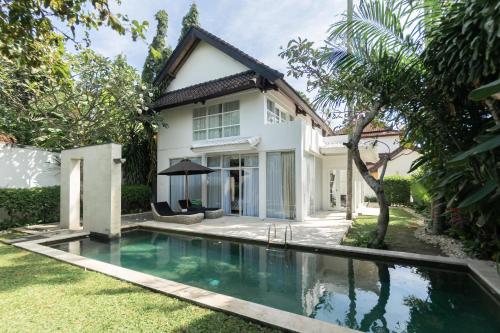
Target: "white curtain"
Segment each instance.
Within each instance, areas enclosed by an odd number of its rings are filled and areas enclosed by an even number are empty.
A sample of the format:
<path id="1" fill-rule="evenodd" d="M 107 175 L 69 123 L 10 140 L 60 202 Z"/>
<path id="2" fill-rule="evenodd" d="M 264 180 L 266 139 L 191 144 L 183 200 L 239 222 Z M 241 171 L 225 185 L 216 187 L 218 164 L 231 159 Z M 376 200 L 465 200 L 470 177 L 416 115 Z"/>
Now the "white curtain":
<path id="1" fill-rule="evenodd" d="M 266 180 L 267 186 L 266 190 L 267 212 L 267 217 L 272 218 L 285 218 L 283 206 L 283 184 L 282 180 L 283 176 L 283 169 L 281 157 L 281 153 L 277 152 L 267 153 L 266 166 Z"/>
<path id="2" fill-rule="evenodd" d="M 221 195 L 221 170 L 216 170 L 215 172 L 208 174 L 207 182 L 209 183 L 207 185 L 208 205 L 209 208 L 222 208 Z"/>
<path id="3" fill-rule="evenodd" d="M 295 210 L 295 156 L 294 152 L 276 152 L 267 154 L 267 170 L 266 174 L 267 186 L 266 190 L 267 202 L 267 217 L 273 218 L 290 219 L 295 219 L 296 215 Z"/>
<path id="4" fill-rule="evenodd" d="M 283 199 L 284 219 L 295 219 L 296 215 L 295 200 L 295 156 L 294 152 L 281 152 L 281 157 L 283 172 L 282 182 L 283 182 Z"/>
<path id="5" fill-rule="evenodd" d="M 243 178 L 242 185 L 242 215 L 247 216 L 258 216 L 258 212 L 259 208 L 258 202 L 259 170 L 256 168 L 243 168 L 242 171 Z"/>
<path id="6" fill-rule="evenodd" d="M 225 214 L 231 214 L 231 192 L 230 175 L 230 171 L 228 170 L 222 170 L 223 180 L 223 209 Z"/>

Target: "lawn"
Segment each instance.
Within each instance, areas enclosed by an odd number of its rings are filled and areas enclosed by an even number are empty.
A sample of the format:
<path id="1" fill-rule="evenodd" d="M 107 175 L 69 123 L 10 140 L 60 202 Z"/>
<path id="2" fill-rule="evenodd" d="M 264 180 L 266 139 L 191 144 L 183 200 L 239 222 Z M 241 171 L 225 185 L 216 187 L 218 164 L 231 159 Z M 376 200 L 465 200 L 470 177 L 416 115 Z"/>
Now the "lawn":
<path id="1" fill-rule="evenodd" d="M 239 318 L 193 305 L 189 303 L 135 286 L 98 273 L 88 271 L 39 255 L 0 243 L 0 332 L 100 332 L 104 331 L 123 332 L 278 332 L 252 323 Z"/>
<path id="2" fill-rule="evenodd" d="M 416 219 L 411 214 L 400 208 L 390 207 L 390 222 L 385 240 L 388 250 L 425 254 L 436 255 L 442 255 L 441 251 L 436 247 L 423 242 L 414 237 L 414 230 L 419 226 Z M 343 241 L 343 245 L 366 247 L 370 239 L 372 233 L 376 228 L 377 216 L 361 216 L 354 219 L 353 225 Z"/>

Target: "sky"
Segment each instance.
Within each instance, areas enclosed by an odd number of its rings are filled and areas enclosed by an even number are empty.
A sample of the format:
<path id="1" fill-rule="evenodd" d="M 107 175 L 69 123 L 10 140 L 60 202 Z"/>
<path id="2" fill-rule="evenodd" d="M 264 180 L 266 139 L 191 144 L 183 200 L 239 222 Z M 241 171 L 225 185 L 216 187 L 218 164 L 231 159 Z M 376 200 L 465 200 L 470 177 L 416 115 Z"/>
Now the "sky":
<path id="1" fill-rule="evenodd" d="M 320 43 L 326 38 L 328 29 L 332 23 L 340 19 L 340 15 L 345 12 L 347 0 L 207 0 L 195 0 L 199 11 L 201 27 L 219 37 L 266 64 L 286 75 L 286 61 L 278 56 L 281 46 L 286 47 L 288 41 L 299 36 Z M 133 42 L 130 36 L 122 36 L 108 28 L 90 32 L 91 48 L 102 55 L 112 58 L 120 54 L 125 55 L 129 63 L 141 73 L 144 60 L 148 51 L 148 45 L 154 36 L 156 29 L 155 13 L 161 9 L 166 10 L 169 16 L 169 25 L 167 42 L 174 49 L 180 34 L 182 18 L 188 10 L 193 0 L 122 0 L 121 6 L 115 4 L 111 7 L 117 12 L 128 15 L 130 19 L 135 19 L 141 22 L 147 20 L 150 24 L 146 36 L 146 40 Z M 306 79 L 295 79 L 290 77 L 286 80 L 296 89 L 306 92 Z M 313 100 L 314 94 L 309 92 L 308 96 Z"/>

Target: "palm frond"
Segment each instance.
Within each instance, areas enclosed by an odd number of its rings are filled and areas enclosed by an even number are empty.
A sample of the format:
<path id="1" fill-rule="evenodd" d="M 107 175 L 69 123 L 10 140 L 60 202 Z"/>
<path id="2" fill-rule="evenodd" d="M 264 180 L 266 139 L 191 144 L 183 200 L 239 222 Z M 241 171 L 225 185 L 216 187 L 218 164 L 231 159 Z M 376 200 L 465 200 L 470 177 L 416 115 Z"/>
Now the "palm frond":
<path id="1" fill-rule="evenodd" d="M 418 53 L 421 48 L 421 26 L 419 16 L 413 1 L 397 0 L 384 1 L 382 0 L 374 0 L 372 1 L 362 1 L 359 6 L 355 8 L 353 15 L 352 20 L 348 20 L 346 16 L 340 21 L 333 24 L 329 30 L 329 40 L 332 41 L 339 39 L 348 40 L 360 39 L 365 41 L 373 46 L 380 44 L 385 46 L 388 51 L 395 52 L 403 52 L 408 55 Z"/>

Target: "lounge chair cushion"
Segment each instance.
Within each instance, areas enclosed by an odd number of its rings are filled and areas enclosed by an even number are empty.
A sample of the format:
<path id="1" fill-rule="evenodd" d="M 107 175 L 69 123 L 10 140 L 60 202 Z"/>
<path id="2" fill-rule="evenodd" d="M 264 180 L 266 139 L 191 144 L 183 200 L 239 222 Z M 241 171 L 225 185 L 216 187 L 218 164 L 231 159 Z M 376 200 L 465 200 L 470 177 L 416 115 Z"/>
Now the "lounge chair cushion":
<path id="1" fill-rule="evenodd" d="M 195 212 L 189 212 L 191 211 L 185 212 L 174 212 L 171 208 L 168 202 L 156 202 L 158 203 L 153 203 L 155 209 L 158 214 L 162 216 L 166 216 L 183 215 L 191 215 L 197 213 Z"/>
<path id="2" fill-rule="evenodd" d="M 192 224 L 201 222 L 204 218 L 204 214 L 200 212 L 174 213 L 176 212 L 169 213 L 169 205 L 159 205 L 156 203 L 151 203 L 152 210 L 153 216 L 156 221 L 175 223 L 186 224 Z M 159 207 L 165 215 L 159 213 L 156 207 Z"/>
<path id="3" fill-rule="evenodd" d="M 186 209 L 190 212 L 196 212 L 215 211 L 220 210 L 220 208 L 208 208 L 201 206 L 197 205 L 193 205 L 191 201 L 189 200 L 179 200 L 179 205 L 182 209 Z"/>

